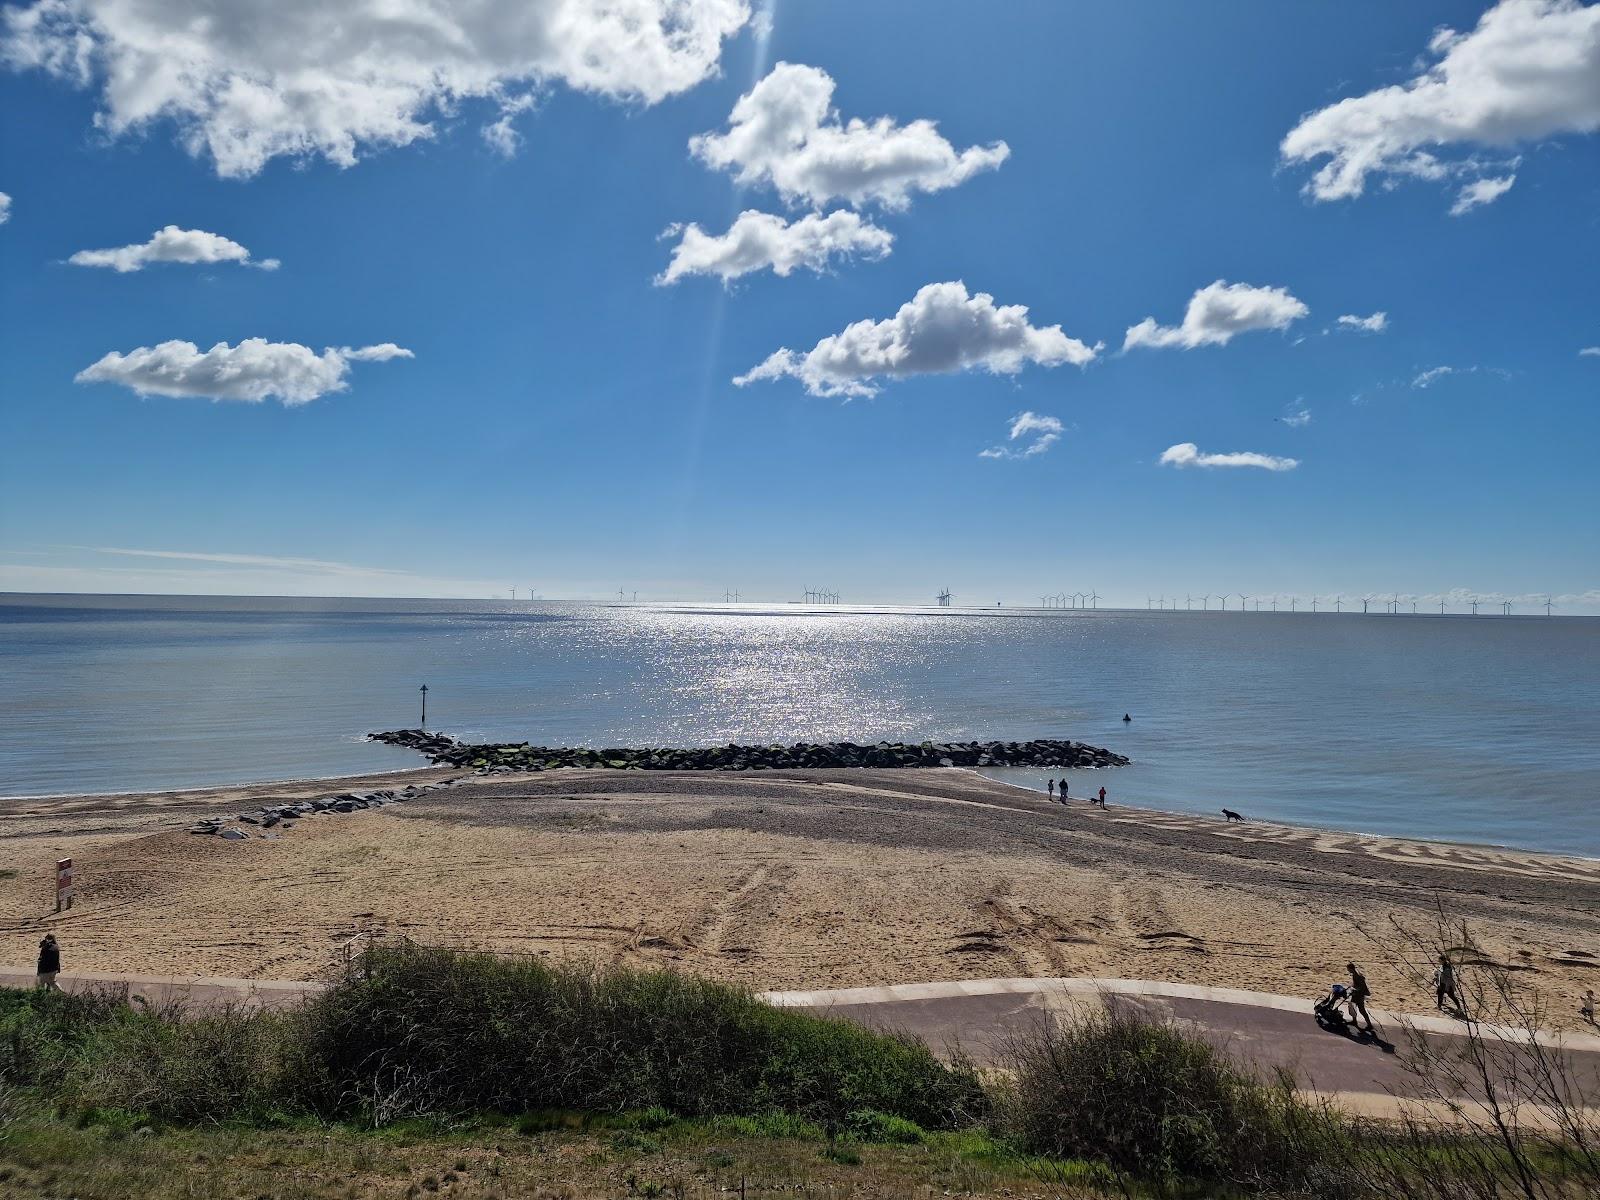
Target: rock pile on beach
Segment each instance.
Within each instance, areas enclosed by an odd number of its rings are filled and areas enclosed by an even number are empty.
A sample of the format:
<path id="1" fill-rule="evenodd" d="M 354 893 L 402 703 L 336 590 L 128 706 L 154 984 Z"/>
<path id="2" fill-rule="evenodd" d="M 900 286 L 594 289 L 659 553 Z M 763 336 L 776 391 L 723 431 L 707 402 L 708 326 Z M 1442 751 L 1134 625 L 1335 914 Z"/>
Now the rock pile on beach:
<path id="1" fill-rule="evenodd" d="M 237 814 L 231 819 L 220 816 L 207 816 L 189 828 L 190 834 L 219 836 L 228 840 L 243 840 L 252 834 L 242 826 L 252 827 L 260 837 L 273 828 L 285 831 L 294 829 L 299 821 L 306 818 L 344 814 L 406 802 L 448 785 L 450 780 L 437 783 L 409 786 L 399 791 L 388 789 L 366 792 L 348 792 L 326 797 L 273 805 Z"/>
<path id="2" fill-rule="evenodd" d="M 742 770 L 869 767 L 876 768 L 996 767 L 1096 768 L 1127 765 L 1130 759 L 1105 749 L 1066 740 L 1007 741 L 861 745 L 850 742 L 718 746 L 698 748 L 554 748 L 527 744 L 467 744 L 447 736 L 416 729 L 371 733 L 370 740 L 417 750 L 437 764 L 471 768 L 482 773 L 532 772 L 561 768 L 585 768 L 651 770 Z"/>

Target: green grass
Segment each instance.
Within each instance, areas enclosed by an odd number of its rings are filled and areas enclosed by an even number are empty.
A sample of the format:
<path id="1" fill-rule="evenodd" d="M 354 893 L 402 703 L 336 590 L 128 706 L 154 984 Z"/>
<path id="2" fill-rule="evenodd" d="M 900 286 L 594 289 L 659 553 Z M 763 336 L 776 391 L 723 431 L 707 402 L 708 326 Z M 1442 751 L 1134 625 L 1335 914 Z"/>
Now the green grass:
<path id="1" fill-rule="evenodd" d="M 111 996 L 0 990 L 0 1195 L 321 1197 L 522 1194 L 687 1195 L 759 1178 L 759 1189 L 860 1188 L 874 1194 L 1011 1194 L 1356 1197 L 1397 1176 L 1432 1200 L 1469 1196 L 1474 1172 L 1507 1176 L 1495 1143 L 1444 1132 L 1408 1135 L 1351 1121 L 1301 1098 L 1286 1083 L 1247 1076 L 1209 1045 L 1120 1009 L 1042 1029 L 1015 1044 L 1010 1071 L 982 1079 L 969 1065 L 941 1063 L 918 1041 L 764 1003 L 742 990 L 672 973 L 574 968 L 441 951 L 387 948 L 369 953 L 353 976 L 292 1013 L 148 1011 Z M 1558 1146 L 1534 1146 L 1532 1160 L 1554 1196 L 1582 1195 L 1585 1168 Z"/>

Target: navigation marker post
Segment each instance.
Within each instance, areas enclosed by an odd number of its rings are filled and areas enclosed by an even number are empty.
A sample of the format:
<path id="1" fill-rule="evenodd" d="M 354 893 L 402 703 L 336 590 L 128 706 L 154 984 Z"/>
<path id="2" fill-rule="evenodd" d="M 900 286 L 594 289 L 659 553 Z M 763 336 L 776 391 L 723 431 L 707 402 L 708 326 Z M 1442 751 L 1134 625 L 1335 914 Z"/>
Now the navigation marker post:
<path id="1" fill-rule="evenodd" d="M 422 684 L 419 690 L 421 694 L 421 728 L 426 729 L 426 698 L 428 690 L 428 685 Z"/>
<path id="2" fill-rule="evenodd" d="M 56 900 L 55 909 L 58 914 L 63 908 L 72 909 L 74 894 L 74 875 L 73 860 L 69 858 L 56 861 Z"/>

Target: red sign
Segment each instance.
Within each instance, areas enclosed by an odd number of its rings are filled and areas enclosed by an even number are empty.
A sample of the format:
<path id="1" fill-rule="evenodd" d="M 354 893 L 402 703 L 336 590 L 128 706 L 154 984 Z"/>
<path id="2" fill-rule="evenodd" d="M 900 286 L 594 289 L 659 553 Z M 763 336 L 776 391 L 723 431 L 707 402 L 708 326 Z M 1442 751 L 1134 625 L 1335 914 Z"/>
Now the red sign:
<path id="1" fill-rule="evenodd" d="M 74 876 L 73 859 L 67 858 L 58 861 L 56 865 L 56 908 L 58 912 L 64 908 L 71 908 L 73 900 L 74 890 L 73 886 Z"/>

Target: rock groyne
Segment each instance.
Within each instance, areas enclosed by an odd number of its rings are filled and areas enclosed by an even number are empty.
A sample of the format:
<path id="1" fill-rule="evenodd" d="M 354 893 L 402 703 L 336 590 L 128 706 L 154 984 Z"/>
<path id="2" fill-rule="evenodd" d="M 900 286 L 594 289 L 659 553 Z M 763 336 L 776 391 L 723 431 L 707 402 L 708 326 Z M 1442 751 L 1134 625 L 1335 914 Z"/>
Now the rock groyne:
<path id="1" fill-rule="evenodd" d="M 658 770 L 742 770 L 869 767 L 876 768 L 1009 767 L 1097 768 L 1128 765 L 1130 759 L 1106 749 L 1068 740 L 890 743 L 867 745 L 845 742 L 670 748 L 659 747 L 599 749 L 537 746 L 526 743 L 468 744 L 442 734 L 415 729 L 370 733 L 370 740 L 417 750 L 435 763 L 474 769 L 481 772 L 525 772 L 567 768 Z"/>

